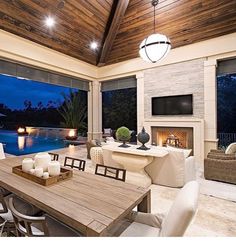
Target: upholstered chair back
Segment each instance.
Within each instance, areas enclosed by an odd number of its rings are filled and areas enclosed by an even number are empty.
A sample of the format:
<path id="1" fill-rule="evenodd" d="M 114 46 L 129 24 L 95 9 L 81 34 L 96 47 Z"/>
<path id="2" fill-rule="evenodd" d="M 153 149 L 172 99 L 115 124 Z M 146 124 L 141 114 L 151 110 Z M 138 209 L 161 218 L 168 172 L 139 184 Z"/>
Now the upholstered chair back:
<path id="1" fill-rule="evenodd" d="M 0 160 L 3 159 L 5 159 L 5 155 L 3 147 L 3 145 L 4 144 L 0 143 Z"/>
<path id="2" fill-rule="evenodd" d="M 186 184 L 180 191 L 177 196 L 170 210 L 167 215 L 163 220 L 161 229 L 160 236 L 168 237 L 172 237 L 183 236 L 186 230 L 194 216 L 197 210 L 198 199 L 199 195 L 199 184 L 195 181 L 191 181 Z"/>
<path id="3" fill-rule="evenodd" d="M 227 149 L 225 150 L 225 154 L 236 154 L 236 142 L 232 143 L 227 147 Z"/>

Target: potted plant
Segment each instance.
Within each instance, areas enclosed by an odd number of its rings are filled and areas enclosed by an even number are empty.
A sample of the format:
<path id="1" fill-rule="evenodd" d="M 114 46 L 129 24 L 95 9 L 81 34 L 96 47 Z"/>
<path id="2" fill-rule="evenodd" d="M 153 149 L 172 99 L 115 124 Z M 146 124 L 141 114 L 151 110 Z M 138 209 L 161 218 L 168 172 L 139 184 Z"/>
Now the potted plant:
<path id="1" fill-rule="evenodd" d="M 121 141 L 124 143 L 118 147 L 122 147 L 126 148 L 130 146 L 125 143 L 130 140 L 131 136 L 129 129 L 127 127 L 121 126 L 123 127 L 118 128 L 116 132 L 116 136 L 117 140 Z"/>

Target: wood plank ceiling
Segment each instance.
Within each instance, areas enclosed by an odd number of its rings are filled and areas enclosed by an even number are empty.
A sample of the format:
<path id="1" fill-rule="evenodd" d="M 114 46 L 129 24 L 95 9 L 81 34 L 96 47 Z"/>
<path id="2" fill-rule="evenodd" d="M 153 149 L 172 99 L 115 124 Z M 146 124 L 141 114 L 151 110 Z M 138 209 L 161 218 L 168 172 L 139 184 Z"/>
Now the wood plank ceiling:
<path id="1" fill-rule="evenodd" d="M 94 65 L 99 65 L 110 64 L 138 57 L 138 48 L 141 41 L 147 36 L 153 32 L 153 8 L 151 4 L 151 0 L 0 0 L 0 28 L 40 44 Z M 165 34 L 169 37 L 174 48 L 235 32 L 236 30 L 236 0 L 160 0 L 156 10 L 156 16 L 157 32 Z M 50 29 L 44 26 L 45 17 L 49 15 L 54 16 L 56 20 L 56 25 Z M 100 47 L 96 50 L 90 49 L 90 43 L 93 41 L 97 41 Z"/>

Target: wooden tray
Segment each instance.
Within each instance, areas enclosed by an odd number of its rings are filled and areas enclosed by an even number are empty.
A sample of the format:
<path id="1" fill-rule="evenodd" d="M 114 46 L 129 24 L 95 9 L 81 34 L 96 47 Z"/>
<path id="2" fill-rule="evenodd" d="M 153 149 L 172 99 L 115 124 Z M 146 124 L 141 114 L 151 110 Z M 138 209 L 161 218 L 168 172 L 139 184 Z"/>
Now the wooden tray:
<path id="1" fill-rule="evenodd" d="M 21 166 L 16 166 L 12 168 L 12 172 L 27 179 L 42 185 L 44 186 L 48 186 L 56 183 L 67 179 L 72 177 L 73 173 L 73 171 L 71 170 L 69 170 L 63 167 L 61 167 L 61 171 L 60 175 L 56 176 L 50 177 L 47 179 L 43 179 L 42 177 L 38 177 L 32 174 L 28 173 L 22 171 L 22 166 L 20 165 Z"/>

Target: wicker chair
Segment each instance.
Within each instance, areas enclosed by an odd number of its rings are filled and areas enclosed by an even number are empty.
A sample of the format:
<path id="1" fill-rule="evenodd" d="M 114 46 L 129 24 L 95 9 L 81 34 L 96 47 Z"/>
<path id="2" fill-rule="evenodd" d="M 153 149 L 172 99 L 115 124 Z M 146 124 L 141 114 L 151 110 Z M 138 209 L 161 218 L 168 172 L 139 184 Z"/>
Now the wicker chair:
<path id="1" fill-rule="evenodd" d="M 236 155 L 234 154 L 225 154 L 225 151 L 221 150 L 210 150 L 210 151 L 207 156 L 207 158 L 213 159 L 228 160 L 236 160 Z"/>
<path id="2" fill-rule="evenodd" d="M 219 181 L 235 184 L 236 184 L 236 159 L 227 159 L 228 157 L 223 156 L 223 158 L 218 155 L 219 156 L 216 155 L 217 158 L 206 158 L 204 161 L 204 173 L 205 179 Z"/>

